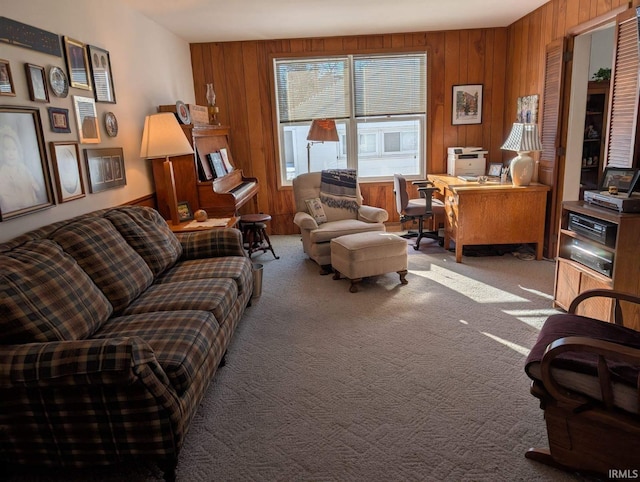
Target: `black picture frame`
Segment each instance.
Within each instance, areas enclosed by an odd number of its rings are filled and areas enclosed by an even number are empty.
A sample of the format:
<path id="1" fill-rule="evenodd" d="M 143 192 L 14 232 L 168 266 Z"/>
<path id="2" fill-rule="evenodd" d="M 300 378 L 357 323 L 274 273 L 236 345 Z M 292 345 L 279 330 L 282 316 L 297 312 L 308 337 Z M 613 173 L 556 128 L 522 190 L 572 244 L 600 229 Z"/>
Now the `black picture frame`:
<path id="1" fill-rule="evenodd" d="M 29 63 L 25 63 L 24 65 L 29 94 L 31 101 L 49 103 L 49 97 L 47 85 L 47 81 L 44 67 Z"/>
<path id="2" fill-rule="evenodd" d="M 489 164 L 488 172 L 487 175 L 493 177 L 497 177 L 501 176 L 503 165 L 502 163 L 493 163 L 493 162 Z"/>
<path id="3" fill-rule="evenodd" d="M 0 96 L 16 96 L 10 65 L 9 61 L 4 59 L 0 59 Z"/>
<path id="4" fill-rule="evenodd" d="M 96 193 L 124 186 L 126 185 L 126 172 L 122 148 L 98 148 L 96 149 L 84 149 L 84 154 L 89 182 L 89 188 L 91 193 Z"/>
<path id="5" fill-rule="evenodd" d="M 68 109 L 53 107 L 48 107 L 47 109 L 50 123 L 51 131 L 55 133 L 70 133 L 71 131 L 69 120 L 69 111 Z"/>
<path id="6" fill-rule="evenodd" d="M 227 174 L 221 154 L 218 152 L 212 152 L 207 155 L 211 163 L 211 166 L 214 171 L 217 178 L 222 177 Z"/>
<path id="7" fill-rule="evenodd" d="M 194 218 L 193 212 L 188 201 L 180 201 L 177 205 L 177 209 L 180 222 L 183 222 L 193 220 Z"/>
<path id="8" fill-rule="evenodd" d="M 96 102 L 109 103 L 116 103 L 115 93 L 111 67 L 110 56 L 108 51 L 92 45 L 88 45 L 87 48 L 89 62 L 94 89 L 94 94 Z"/>
<path id="9" fill-rule="evenodd" d="M 15 154 L 11 157 L 5 156 L 0 160 L 0 221 L 4 221 L 20 216 L 26 215 L 52 206 L 54 201 L 39 108 L 0 106 L 0 144 L 4 145 L 13 141 Z"/>
<path id="10" fill-rule="evenodd" d="M 71 87 L 92 91 L 89 75 L 89 70 L 88 61 L 85 44 L 64 35 L 64 48 L 69 82 Z"/>
<path id="11" fill-rule="evenodd" d="M 77 142 L 50 142 L 50 150 L 55 180 L 56 193 L 59 203 L 62 203 L 82 198 L 86 196 L 80 160 L 79 145 Z"/>

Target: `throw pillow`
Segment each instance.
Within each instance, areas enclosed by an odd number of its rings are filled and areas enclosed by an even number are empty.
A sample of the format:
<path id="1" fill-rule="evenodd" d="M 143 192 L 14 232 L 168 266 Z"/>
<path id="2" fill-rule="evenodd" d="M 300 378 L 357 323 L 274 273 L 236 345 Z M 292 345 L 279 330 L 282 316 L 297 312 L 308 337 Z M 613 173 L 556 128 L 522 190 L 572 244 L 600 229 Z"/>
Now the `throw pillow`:
<path id="1" fill-rule="evenodd" d="M 305 200 L 309 214 L 313 217 L 318 224 L 321 224 L 327 222 L 327 218 L 322 205 L 320 198 L 309 199 Z"/>

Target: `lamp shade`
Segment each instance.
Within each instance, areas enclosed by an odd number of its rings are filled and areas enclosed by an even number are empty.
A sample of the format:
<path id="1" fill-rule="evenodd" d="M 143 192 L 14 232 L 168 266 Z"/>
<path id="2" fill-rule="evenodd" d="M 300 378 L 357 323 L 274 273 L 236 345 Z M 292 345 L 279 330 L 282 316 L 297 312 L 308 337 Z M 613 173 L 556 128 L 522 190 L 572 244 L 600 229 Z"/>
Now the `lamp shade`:
<path id="1" fill-rule="evenodd" d="M 538 132 L 537 124 L 514 123 L 511 131 L 507 139 L 500 149 L 520 152 L 542 151 L 542 146 Z"/>
<path id="2" fill-rule="evenodd" d="M 150 115 L 145 118 L 144 128 L 140 153 L 140 157 L 148 159 L 177 156 L 181 155 L 192 154 L 194 151 L 173 113 L 169 112 L 163 112 Z"/>
<path id="3" fill-rule="evenodd" d="M 339 139 L 336 127 L 335 121 L 330 119 L 316 119 L 312 121 L 307 138 L 308 141 L 323 142 L 325 141 L 338 142 Z"/>

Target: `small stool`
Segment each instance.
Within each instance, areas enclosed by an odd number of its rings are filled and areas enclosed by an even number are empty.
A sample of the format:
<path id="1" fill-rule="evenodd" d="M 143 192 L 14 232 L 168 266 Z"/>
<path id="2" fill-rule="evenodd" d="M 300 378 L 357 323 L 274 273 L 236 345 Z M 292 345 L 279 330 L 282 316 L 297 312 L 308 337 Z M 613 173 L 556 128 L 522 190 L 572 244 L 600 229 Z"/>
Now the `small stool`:
<path id="1" fill-rule="evenodd" d="M 240 225 L 247 247 L 249 258 L 254 252 L 262 250 L 265 254 L 269 249 L 274 256 L 275 260 L 280 258 L 276 256 L 266 231 L 266 225 L 265 223 L 271 220 L 271 216 L 267 214 L 248 214 L 240 216 Z"/>
<path id="2" fill-rule="evenodd" d="M 408 264 L 407 244 L 404 239 L 394 234 L 385 232 L 365 232 L 341 236 L 330 241 L 331 257 L 331 263 L 334 270 L 334 275 L 333 279 L 338 280 L 343 275 L 351 281 L 350 292 L 354 293 L 358 291 L 357 285 L 363 278 L 395 271 L 399 274 L 401 284 L 407 284 L 406 276 Z"/>

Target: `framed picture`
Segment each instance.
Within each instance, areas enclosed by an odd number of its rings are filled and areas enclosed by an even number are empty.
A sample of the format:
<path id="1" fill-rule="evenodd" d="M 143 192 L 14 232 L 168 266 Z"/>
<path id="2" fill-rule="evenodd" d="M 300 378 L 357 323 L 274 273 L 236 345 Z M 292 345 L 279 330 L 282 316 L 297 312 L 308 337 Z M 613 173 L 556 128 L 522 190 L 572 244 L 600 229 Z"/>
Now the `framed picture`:
<path id="1" fill-rule="evenodd" d="M 85 190 L 82 176 L 78 143 L 74 142 L 50 142 L 50 149 L 54 174 L 55 184 L 58 202 L 62 203 L 85 197 Z"/>
<path id="2" fill-rule="evenodd" d="M 109 53 L 109 52 L 101 48 L 89 45 L 87 47 L 89 60 L 94 87 L 95 98 L 96 102 L 116 103 Z"/>
<path id="3" fill-rule="evenodd" d="M 10 66 L 9 60 L 0 59 L 0 96 L 16 96 L 15 92 Z"/>
<path id="4" fill-rule="evenodd" d="M 216 177 L 222 177 L 227 174 L 221 154 L 218 152 L 213 152 L 207 155 L 211 163 L 211 167 L 213 168 Z"/>
<path id="5" fill-rule="evenodd" d="M 37 102 L 49 102 L 49 97 L 45 72 L 44 67 L 39 66 L 25 62 L 25 69 L 30 98 L 30 100 Z"/>
<path id="6" fill-rule="evenodd" d="M 89 72 L 88 61 L 84 44 L 68 37 L 63 36 L 64 46 L 68 75 L 71 87 L 92 91 L 91 84 L 89 78 Z"/>
<path id="7" fill-rule="evenodd" d="M 482 124 L 482 117 L 483 84 L 472 84 L 468 85 L 453 85 L 452 110 L 452 125 Z"/>
<path id="8" fill-rule="evenodd" d="M 76 121 L 80 143 L 100 143 L 100 132 L 94 98 L 92 98 L 77 96 L 73 96 Z"/>
<path id="9" fill-rule="evenodd" d="M 538 99 L 538 95 L 530 95 L 528 96 L 518 97 L 517 102 L 517 111 L 516 122 L 521 123 L 537 123 Z"/>
<path id="10" fill-rule="evenodd" d="M 51 107 L 47 107 L 51 128 L 51 130 L 56 133 L 70 133 L 71 131 L 69 123 L 69 113 L 68 109 Z"/>
<path id="11" fill-rule="evenodd" d="M 189 204 L 187 201 L 179 201 L 178 204 L 178 214 L 180 222 L 188 221 L 194 219 L 194 216 Z"/>
<path id="12" fill-rule="evenodd" d="M 487 176 L 497 177 L 501 176 L 503 165 L 502 163 L 490 163 L 489 166 L 488 172 Z"/>
<path id="13" fill-rule="evenodd" d="M 38 108 L 0 106 L 0 113 L 0 168 L 0 221 L 4 221 L 52 206 L 54 202 L 39 110 Z"/>
<path id="14" fill-rule="evenodd" d="M 98 149 L 85 149 L 84 153 L 89 180 L 90 192 L 95 193 L 119 187 L 126 186 L 126 174 L 122 148 L 102 148 Z"/>

